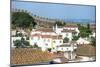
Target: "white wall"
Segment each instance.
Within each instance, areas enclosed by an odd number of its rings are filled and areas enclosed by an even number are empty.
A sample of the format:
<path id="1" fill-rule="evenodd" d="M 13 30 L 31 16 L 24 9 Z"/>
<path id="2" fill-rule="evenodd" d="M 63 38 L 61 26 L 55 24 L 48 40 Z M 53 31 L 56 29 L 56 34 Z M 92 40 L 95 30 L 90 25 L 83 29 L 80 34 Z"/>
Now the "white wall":
<path id="1" fill-rule="evenodd" d="M 78 47 L 66 46 L 68 47 L 58 47 L 57 50 L 60 51 L 72 51 Z"/>
<path id="2" fill-rule="evenodd" d="M 64 40 L 65 37 L 68 37 L 70 42 L 72 39 L 72 33 L 70 32 L 65 32 L 61 33 L 61 34 Z"/>
<path id="3" fill-rule="evenodd" d="M 55 46 L 59 46 L 63 44 L 63 40 L 61 39 L 57 39 L 53 41 L 55 41 Z M 61 41 L 61 42 L 60 43 L 60 41 Z"/>
<path id="4" fill-rule="evenodd" d="M 32 39 L 30 36 L 30 44 L 33 45 L 36 43 L 39 47 L 47 48 L 51 48 L 51 42 L 52 42 L 51 38 L 40 38 L 42 37 L 38 38 L 36 35 L 36 37 L 32 37 Z M 48 42 L 48 40 L 49 40 L 49 41 Z M 47 44 L 47 45 L 46 46 L 46 44 Z"/>
<path id="5" fill-rule="evenodd" d="M 42 48 L 44 46 L 46 48 L 51 48 L 52 47 L 51 43 L 52 45 L 52 41 L 51 38 L 45 38 L 43 39 L 42 40 L 42 46 L 43 44 Z M 45 39 L 45 40 L 44 41 L 44 39 Z"/>

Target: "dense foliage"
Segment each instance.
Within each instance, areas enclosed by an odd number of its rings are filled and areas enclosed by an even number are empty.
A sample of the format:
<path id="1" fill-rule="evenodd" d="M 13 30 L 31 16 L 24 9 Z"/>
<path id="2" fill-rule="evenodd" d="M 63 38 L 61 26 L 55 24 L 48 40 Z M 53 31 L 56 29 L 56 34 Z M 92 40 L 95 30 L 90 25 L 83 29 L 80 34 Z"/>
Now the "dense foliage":
<path id="1" fill-rule="evenodd" d="M 79 36 L 76 36 L 74 35 L 72 40 L 75 41 L 77 41 L 79 38 Z"/>
<path id="2" fill-rule="evenodd" d="M 21 40 L 18 40 L 14 41 L 14 46 L 17 48 L 25 48 L 30 46 L 29 42 L 27 40 L 26 42 L 24 38 L 21 38 Z"/>
<path id="3" fill-rule="evenodd" d="M 51 52 L 51 48 L 48 48 L 48 51 Z"/>
<path id="4" fill-rule="evenodd" d="M 39 48 L 40 47 L 36 44 L 35 43 L 33 47 L 35 48 Z"/>
<path id="5" fill-rule="evenodd" d="M 79 36 L 85 38 L 86 37 L 90 37 L 88 36 L 92 33 L 90 29 L 89 24 L 86 25 L 88 26 L 83 26 L 79 24 L 78 23 L 78 27 L 80 31 Z"/>
<path id="6" fill-rule="evenodd" d="M 91 38 L 91 45 L 96 47 L 96 38 L 92 37 Z"/>
<path id="7" fill-rule="evenodd" d="M 63 43 L 65 43 L 69 42 L 69 38 L 65 37 L 63 41 Z"/>
<path id="8" fill-rule="evenodd" d="M 11 23 L 13 26 L 13 27 L 26 28 L 30 28 L 28 27 L 32 26 L 34 27 L 36 24 L 34 21 L 33 17 L 28 14 L 29 13 L 21 12 L 12 12 L 11 19 L 12 19 Z"/>

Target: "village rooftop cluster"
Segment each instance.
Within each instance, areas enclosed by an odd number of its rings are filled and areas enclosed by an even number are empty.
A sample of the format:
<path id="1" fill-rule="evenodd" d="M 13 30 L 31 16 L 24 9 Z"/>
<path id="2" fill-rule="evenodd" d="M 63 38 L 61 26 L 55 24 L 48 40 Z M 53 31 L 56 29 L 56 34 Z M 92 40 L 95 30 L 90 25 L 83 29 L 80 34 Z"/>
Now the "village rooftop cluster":
<path id="1" fill-rule="evenodd" d="M 12 66 L 20 65 L 33 64 L 46 64 L 65 63 L 75 62 L 88 61 L 95 61 L 96 59 L 96 28 L 95 11 L 95 7 L 93 6 L 89 6 L 71 5 L 67 5 L 61 4 L 63 5 L 58 4 L 57 3 L 55 7 L 55 4 L 48 4 L 48 6 L 44 3 L 38 3 L 32 2 L 34 3 L 26 2 L 14 2 L 16 1 L 12 2 L 11 17 L 11 62 Z M 74 9 L 75 11 L 77 13 L 74 13 Z M 39 7 L 40 5 L 41 7 L 41 8 Z M 25 5 L 27 6 L 22 6 Z M 57 6 L 58 5 L 60 6 Z M 49 6 L 51 7 L 48 7 Z M 66 6 L 68 7 L 65 7 Z M 43 8 L 44 7 L 46 8 Z M 55 8 L 56 7 L 58 8 Z M 74 8 L 71 8 L 72 7 Z"/>
<path id="2" fill-rule="evenodd" d="M 12 48 L 16 48 L 16 46 L 14 46 L 14 41 L 19 40 L 23 39 L 22 38 L 27 41 L 28 41 L 32 48 L 33 47 L 38 47 L 39 50 L 40 48 L 43 52 L 46 51 L 50 51 L 52 53 L 60 51 L 65 52 L 66 52 L 66 53 L 65 57 L 69 59 L 75 59 L 76 56 L 75 51 L 76 50 L 78 45 L 91 44 L 91 40 L 88 38 L 94 37 L 95 39 L 95 33 L 94 29 L 95 25 L 91 24 L 92 29 L 93 28 L 91 36 L 90 34 L 89 37 L 81 38 L 83 37 L 78 38 L 77 40 L 73 40 L 75 35 L 77 38 L 80 32 L 79 27 L 78 29 L 78 25 L 74 24 L 68 24 L 61 27 L 59 27 L 56 23 L 53 27 L 52 25 L 52 28 L 47 28 L 39 27 L 33 28 L 30 32 L 30 33 L 25 32 L 23 29 L 18 30 L 14 30 L 10 31 L 12 32 Z M 43 17 L 41 20 L 39 17 L 38 22 L 38 24 L 41 23 L 48 22 L 46 21 L 50 22 L 50 20 L 49 20 L 44 19 L 43 21 Z M 15 36 L 18 34 L 22 34 L 23 36 L 24 37 L 19 36 Z M 27 40 L 27 35 L 29 35 L 28 39 Z M 24 46 L 24 43 L 23 46 L 24 47 L 25 47 L 27 46 Z M 28 47 L 26 48 L 29 48 L 29 45 Z M 38 26 L 40 25 L 36 25 Z M 36 20 L 37 22 L 37 19 Z"/>

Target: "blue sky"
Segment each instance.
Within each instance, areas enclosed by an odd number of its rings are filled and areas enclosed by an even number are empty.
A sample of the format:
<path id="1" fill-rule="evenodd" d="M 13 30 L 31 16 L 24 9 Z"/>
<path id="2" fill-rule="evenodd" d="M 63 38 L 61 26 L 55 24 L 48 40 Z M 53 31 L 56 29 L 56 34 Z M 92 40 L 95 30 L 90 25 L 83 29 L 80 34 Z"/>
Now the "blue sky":
<path id="1" fill-rule="evenodd" d="M 87 6 L 77 5 L 73 5 L 69 4 L 71 5 L 67 4 L 66 5 L 64 4 L 60 4 L 48 3 L 44 3 L 30 2 L 25 2 L 17 1 L 13 1 L 12 3 L 12 7 L 15 8 L 19 9 L 23 9 L 27 10 L 32 13 L 40 16 L 49 18 L 54 19 L 85 19 L 93 21 L 95 21 L 95 6 Z"/>

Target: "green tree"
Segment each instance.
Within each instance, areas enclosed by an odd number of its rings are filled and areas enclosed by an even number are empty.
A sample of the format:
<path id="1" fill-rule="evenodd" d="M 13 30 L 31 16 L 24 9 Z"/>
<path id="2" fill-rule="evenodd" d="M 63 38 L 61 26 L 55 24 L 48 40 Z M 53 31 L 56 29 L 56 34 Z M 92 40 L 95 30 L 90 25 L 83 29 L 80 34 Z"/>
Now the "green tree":
<path id="1" fill-rule="evenodd" d="M 87 33 L 92 34 L 92 32 L 90 28 L 90 24 L 87 24 Z"/>
<path id="2" fill-rule="evenodd" d="M 91 45 L 96 47 L 96 38 L 92 37 L 91 38 Z"/>
<path id="3" fill-rule="evenodd" d="M 79 24 L 78 23 L 78 27 L 80 31 L 79 36 L 85 38 L 85 37 L 89 37 L 89 36 L 91 33 L 91 31 L 89 27 L 89 24 L 87 24 L 87 27 L 83 26 Z"/>
<path id="4" fill-rule="evenodd" d="M 30 46 L 29 42 L 27 41 L 25 41 L 25 40 L 22 36 L 21 40 L 18 40 L 14 41 L 14 46 L 17 48 L 25 48 Z"/>
<path id="5" fill-rule="evenodd" d="M 76 41 L 79 39 L 79 36 L 73 36 L 73 39 L 71 40 Z"/>
<path id="6" fill-rule="evenodd" d="M 27 41 L 23 41 L 24 46 L 26 47 L 30 46 L 29 42 Z"/>
<path id="7" fill-rule="evenodd" d="M 14 40 L 14 45 L 16 48 L 20 48 L 21 46 L 21 41 L 20 40 L 16 40 L 15 42 Z"/>
<path id="8" fill-rule="evenodd" d="M 48 48 L 48 51 L 51 52 L 51 48 Z"/>
<path id="9" fill-rule="evenodd" d="M 87 24 L 87 29 L 90 29 L 90 24 Z"/>
<path id="10" fill-rule="evenodd" d="M 12 19 L 11 24 L 17 27 L 22 28 L 29 28 L 31 23 L 32 23 L 33 27 L 37 24 L 35 23 L 33 17 L 28 14 L 29 13 L 21 12 L 12 12 L 11 19 Z"/>
<path id="11" fill-rule="evenodd" d="M 22 37 L 23 36 L 22 33 L 19 33 L 17 31 L 15 36 L 18 37 Z"/>
<path id="12" fill-rule="evenodd" d="M 89 37 L 89 33 L 84 32 L 80 32 L 79 35 L 79 36 L 83 38 L 88 37 Z"/>
<path id="13" fill-rule="evenodd" d="M 35 48 L 39 48 L 37 44 L 35 43 L 33 47 Z"/>
<path id="14" fill-rule="evenodd" d="M 65 37 L 63 41 L 63 43 L 65 43 L 69 42 L 69 38 Z"/>
<path id="15" fill-rule="evenodd" d="M 22 45 L 25 47 L 30 46 L 29 42 L 27 41 L 22 37 L 21 40 Z"/>

